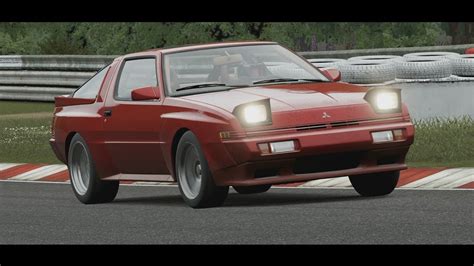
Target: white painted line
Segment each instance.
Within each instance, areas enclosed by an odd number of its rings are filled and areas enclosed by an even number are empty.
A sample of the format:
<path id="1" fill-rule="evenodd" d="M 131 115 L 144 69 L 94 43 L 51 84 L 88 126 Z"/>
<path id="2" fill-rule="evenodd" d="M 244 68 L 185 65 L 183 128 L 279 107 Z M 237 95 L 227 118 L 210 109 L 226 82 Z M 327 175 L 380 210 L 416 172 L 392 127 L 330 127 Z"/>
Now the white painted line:
<path id="1" fill-rule="evenodd" d="M 332 187 L 336 186 L 336 185 L 341 183 L 345 183 L 346 179 L 348 179 L 348 177 L 342 177 L 338 178 L 333 178 L 326 180 L 326 182 L 321 183 L 317 186 Z"/>
<path id="2" fill-rule="evenodd" d="M 454 174 L 445 177 L 441 179 L 435 180 L 431 182 L 425 184 L 424 187 L 431 187 L 435 188 L 439 187 L 444 186 L 457 181 L 466 179 L 467 181 L 466 176 L 468 179 L 469 177 L 474 175 L 474 169 L 468 168 L 459 168 L 462 169 Z M 469 182 L 466 182 L 468 181 L 461 183 L 461 185 Z"/>
<path id="3" fill-rule="evenodd" d="M 29 181 L 37 180 L 50 175 L 63 171 L 67 169 L 67 166 L 63 165 L 47 165 L 21 174 L 13 177 L 9 178 L 9 180 L 31 180 Z"/>
<path id="4" fill-rule="evenodd" d="M 333 187 L 347 187 L 351 186 L 351 185 L 350 181 L 348 177 L 344 177 L 340 178 L 335 178 L 330 181 L 331 182 L 324 183 L 324 186 Z"/>
<path id="5" fill-rule="evenodd" d="M 337 180 L 337 183 L 341 182 L 343 182 L 339 180 L 345 178 L 349 179 L 348 178 L 346 175 L 345 177 L 341 177 L 325 179 L 321 179 L 309 181 L 299 186 L 302 187 L 315 187 L 322 186 L 326 187 L 327 186 L 326 183 L 333 182 L 335 181 L 333 180 Z"/>
<path id="6" fill-rule="evenodd" d="M 0 171 L 7 170 L 5 169 L 11 168 L 15 166 L 22 165 L 19 163 L 0 163 Z"/>
<path id="7" fill-rule="evenodd" d="M 449 183 L 439 186 L 441 188 L 454 188 L 462 186 L 471 182 L 474 182 L 474 175 L 469 175 L 454 181 L 450 183 Z"/>
<path id="8" fill-rule="evenodd" d="M 454 174 L 463 170 L 464 169 L 456 168 L 452 168 L 454 169 L 450 169 L 444 170 L 435 174 L 428 176 L 402 186 L 404 188 L 408 188 L 423 187 L 427 184 L 436 180 L 441 179 Z"/>

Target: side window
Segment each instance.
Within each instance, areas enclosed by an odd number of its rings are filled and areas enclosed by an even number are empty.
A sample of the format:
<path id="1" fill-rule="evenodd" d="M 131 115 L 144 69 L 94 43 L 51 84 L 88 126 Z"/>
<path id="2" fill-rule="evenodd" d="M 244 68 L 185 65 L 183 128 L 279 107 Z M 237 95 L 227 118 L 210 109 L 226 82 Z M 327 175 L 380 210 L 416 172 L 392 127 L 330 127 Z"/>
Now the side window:
<path id="1" fill-rule="evenodd" d="M 115 92 L 115 98 L 121 100 L 131 100 L 131 92 L 133 89 L 150 86 L 157 86 L 156 67 L 156 62 L 154 58 L 147 58 L 145 59 L 138 59 L 128 60 L 124 63 L 119 80 L 119 82 Z"/>
<path id="2" fill-rule="evenodd" d="M 99 71 L 95 76 L 94 76 L 85 83 L 74 93 L 73 97 L 76 98 L 96 98 L 98 94 L 105 76 L 108 71 L 110 67 L 108 66 Z"/>

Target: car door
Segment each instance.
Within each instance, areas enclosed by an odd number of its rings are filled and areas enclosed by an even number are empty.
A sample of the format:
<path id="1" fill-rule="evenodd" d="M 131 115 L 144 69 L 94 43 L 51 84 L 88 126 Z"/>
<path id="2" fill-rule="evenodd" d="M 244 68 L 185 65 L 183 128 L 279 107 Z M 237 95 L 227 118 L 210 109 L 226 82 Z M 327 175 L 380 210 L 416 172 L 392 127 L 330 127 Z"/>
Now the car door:
<path id="1" fill-rule="evenodd" d="M 161 100 L 133 101 L 131 97 L 131 93 L 133 89 L 151 86 L 157 87 L 159 85 L 157 76 L 158 63 L 155 56 L 147 56 L 145 57 L 137 57 L 125 58 L 122 62 L 117 76 L 114 83 L 109 90 L 103 112 L 104 120 L 104 140 L 106 148 L 110 155 L 112 161 L 118 171 L 125 174 L 167 174 L 168 172 L 164 162 L 160 147 L 159 134 L 160 116 L 162 112 Z M 157 95 L 159 95 L 158 87 L 157 89 Z"/>

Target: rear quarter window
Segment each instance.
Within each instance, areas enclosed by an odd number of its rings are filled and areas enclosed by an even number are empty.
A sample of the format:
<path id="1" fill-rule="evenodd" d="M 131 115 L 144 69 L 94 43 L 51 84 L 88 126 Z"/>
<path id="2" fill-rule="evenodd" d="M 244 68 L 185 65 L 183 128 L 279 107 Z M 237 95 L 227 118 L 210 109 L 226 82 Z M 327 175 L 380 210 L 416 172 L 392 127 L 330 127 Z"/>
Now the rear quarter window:
<path id="1" fill-rule="evenodd" d="M 76 98 L 88 98 L 92 99 L 97 97 L 105 76 L 108 71 L 110 68 L 110 66 L 107 66 L 94 75 L 94 76 L 85 83 L 74 93 L 73 97 Z"/>

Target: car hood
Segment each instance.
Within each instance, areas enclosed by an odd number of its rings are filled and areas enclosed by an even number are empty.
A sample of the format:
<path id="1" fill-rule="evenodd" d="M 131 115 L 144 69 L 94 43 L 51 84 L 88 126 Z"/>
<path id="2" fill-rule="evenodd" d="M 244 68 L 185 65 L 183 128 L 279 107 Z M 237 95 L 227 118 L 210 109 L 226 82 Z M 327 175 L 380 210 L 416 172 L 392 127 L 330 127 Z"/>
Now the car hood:
<path id="1" fill-rule="evenodd" d="M 338 83 L 326 82 L 324 83 L 304 83 L 282 84 L 267 86 L 242 88 L 225 91 L 215 92 L 184 96 L 182 98 L 215 106 L 230 112 L 232 112 L 236 106 L 247 103 L 264 99 L 270 99 L 272 112 L 280 112 L 300 110 L 316 108 L 331 107 L 344 105 L 367 104 L 363 98 L 367 90 L 365 88 L 345 83 Z"/>

